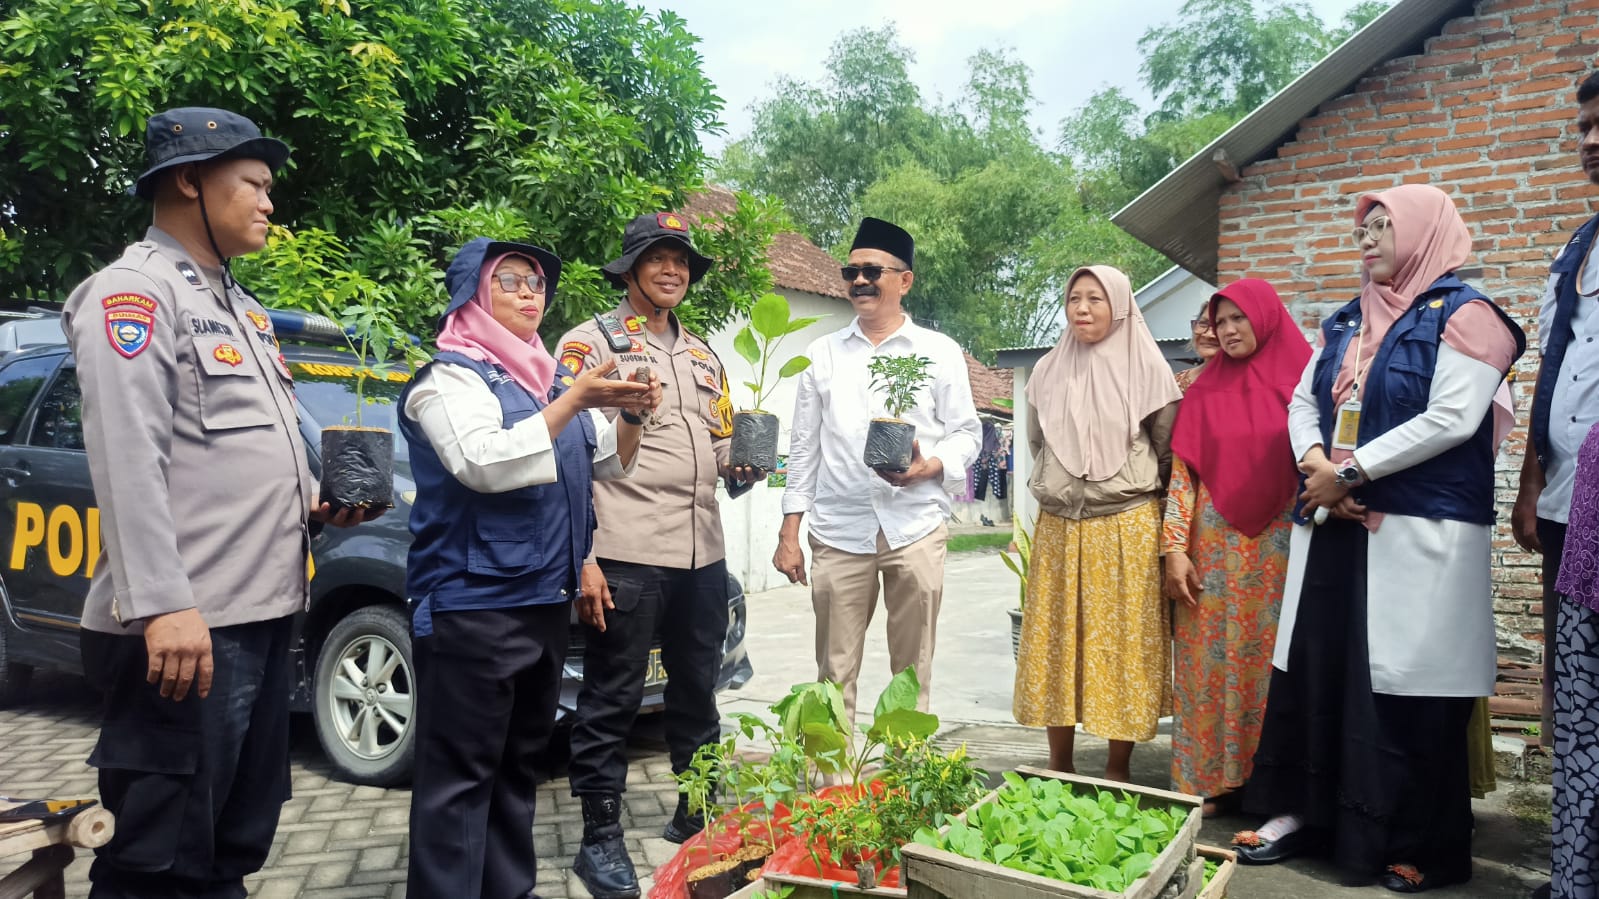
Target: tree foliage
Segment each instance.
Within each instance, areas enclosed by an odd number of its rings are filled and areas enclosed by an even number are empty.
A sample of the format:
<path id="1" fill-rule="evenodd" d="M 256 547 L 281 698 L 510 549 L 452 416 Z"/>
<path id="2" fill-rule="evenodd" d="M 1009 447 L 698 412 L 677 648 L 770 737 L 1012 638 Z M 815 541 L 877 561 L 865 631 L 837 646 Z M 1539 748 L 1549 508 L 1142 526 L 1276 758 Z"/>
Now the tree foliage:
<path id="1" fill-rule="evenodd" d="M 717 172 L 731 184 L 781 198 L 796 223 L 813 241 L 843 257 L 861 215 L 880 216 L 907 228 L 917 240 L 916 280 L 906 305 L 919 321 L 938 328 L 981 357 L 998 348 L 1054 338 L 1062 278 L 1078 264 L 1116 259 L 1137 279 L 1159 272 L 1159 257 L 1087 209 L 1069 161 L 1041 145 L 1027 121 L 1035 102 L 1028 68 L 1006 51 L 984 50 L 968 60 L 969 79 L 960 95 L 942 106 L 925 102 L 907 73 L 913 58 L 892 27 L 848 31 L 832 46 L 825 79 L 815 85 L 785 80 L 757 109 L 752 133 L 727 148 Z"/>
<path id="2" fill-rule="evenodd" d="M 143 165 L 142 127 L 150 113 L 176 105 L 219 105 L 248 115 L 295 151 L 274 192 L 276 230 L 267 251 L 240 264 L 241 277 L 271 301 L 316 308 L 317 294 L 350 295 L 388 306 L 407 329 L 430 335 L 444 300 L 440 270 L 459 244 L 478 234 L 551 246 L 567 262 L 545 331 L 554 333 L 614 301 L 596 268 L 618 252 L 623 224 L 638 212 L 673 207 L 698 186 L 706 160 L 697 135 L 716 126 L 721 102 L 700 69 L 696 40 L 670 11 L 655 14 L 612 0 L 16 0 L 0 12 L 0 295 L 55 299 L 143 230 L 149 207 L 122 193 Z M 700 326 L 720 324 L 770 287 L 763 252 L 777 221 L 772 204 L 742 197 L 736 212 L 699 231 L 707 252 L 724 262 L 691 296 L 687 315 Z"/>

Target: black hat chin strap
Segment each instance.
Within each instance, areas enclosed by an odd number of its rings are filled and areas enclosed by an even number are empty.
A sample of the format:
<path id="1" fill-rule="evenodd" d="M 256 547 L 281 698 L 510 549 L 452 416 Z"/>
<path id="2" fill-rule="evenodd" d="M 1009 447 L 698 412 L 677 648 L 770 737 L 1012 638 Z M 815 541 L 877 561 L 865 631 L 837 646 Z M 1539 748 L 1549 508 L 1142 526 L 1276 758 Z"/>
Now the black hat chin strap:
<path id="1" fill-rule="evenodd" d="M 209 219 L 200 181 L 197 177 L 194 182 L 199 202 L 199 208 L 207 239 L 222 268 L 224 292 L 233 287 L 239 286 L 231 274 L 230 260 L 223 255 L 215 239 Z"/>

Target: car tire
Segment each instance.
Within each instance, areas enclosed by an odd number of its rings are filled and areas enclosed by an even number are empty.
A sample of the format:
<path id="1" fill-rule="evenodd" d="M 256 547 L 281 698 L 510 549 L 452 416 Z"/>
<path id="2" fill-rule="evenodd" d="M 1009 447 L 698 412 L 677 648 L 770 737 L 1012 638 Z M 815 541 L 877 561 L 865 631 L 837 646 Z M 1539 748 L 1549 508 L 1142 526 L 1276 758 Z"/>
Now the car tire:
<path id="1" fill-rule="evenodd" d="M 312 709 L 317 735 L 327 756 L 347 781 L 376 786 L 393 786 L 410 780 L 415 749 L 415 676 L 408 622 L 401 608 L 389 604 L 360 607 L 338 621 L 330 631 L 319 655 L 313 679 Z"/>
<path id="2" fill-rule="evenodd" d="M 0 621 L 0 708 L 8 708 L 18 703 L 23 697 L 31 681 L 34 670 L 31 666 L 10 661 L 7 641 L 12 637 L 10 625 Z"/>

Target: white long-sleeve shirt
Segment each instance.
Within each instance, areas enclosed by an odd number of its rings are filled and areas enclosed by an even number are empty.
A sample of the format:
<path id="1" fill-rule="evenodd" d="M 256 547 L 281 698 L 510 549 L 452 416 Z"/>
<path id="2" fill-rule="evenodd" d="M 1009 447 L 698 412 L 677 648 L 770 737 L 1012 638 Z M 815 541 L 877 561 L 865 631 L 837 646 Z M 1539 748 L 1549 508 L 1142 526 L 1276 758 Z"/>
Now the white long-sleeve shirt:
<path id="1" fill-rule="evenodd" d="M 426 367 L 408 397 L 403 413 L 418 424 L 449 473 L 468 488 L 481 493 L 499 493 L 559 480 L 553 439 L 542 414 L 536 414 L 505 428 L 501 404 L 482 377 L 466 367 L 440 362 Z M 595 481 L 627 477 L 633 468 L 623 466 L 618 455 L 615 426 L 596 410 L 584 410 L 594 423 L 596 443 L 593 459 Z"/>
<path id="2" fill-rule="evenodd" d="M 901 327 L 875 347 L 861 331 L 858 318 L 844 329 L 814 341 L 806 351 L 813 364 L 801 374 L 791 426 L 787 486 L 782 498 L 783 514 L 808 513 L 810 535 L 826 546 L 857 554 L 875 554 L 879 529 L 891 548 L 900 548 L 928 535 L 949 517 L 951 495 L 963 489 L 969 467 L 981 448 L 981 428 L 973 402 L 965 359 L 958 345 L 946 336 L 916 325 L 907 314 Z M 879 355 L 920 355 L 933 359 L 931 382 L 918 391 L 915 406 L 902 417 L 915 426 L 922 456 L 942 461 L 942 483 L 927 481 L 899 489 L 883 480 L 862 461 L 868 427 L 873 417 L 887 417 L 882 395 L 870 389 L 869 361 Z"/>

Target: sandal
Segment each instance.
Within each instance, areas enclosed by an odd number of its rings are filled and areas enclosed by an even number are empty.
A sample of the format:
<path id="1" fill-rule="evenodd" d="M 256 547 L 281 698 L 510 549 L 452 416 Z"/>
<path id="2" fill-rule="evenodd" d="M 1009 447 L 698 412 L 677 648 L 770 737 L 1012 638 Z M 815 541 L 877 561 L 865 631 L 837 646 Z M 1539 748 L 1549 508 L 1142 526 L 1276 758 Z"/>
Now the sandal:
<path id="1" fill-rule="evenodd" d="M 1468 880 L 1470 876 L 1451 879 L 1430 878 L 1415 866 L 1408 864 L 1389 865 L 1379 880 L 1379 884 L 1390 891 L 1405 893 L 1417 893 Z"/>

